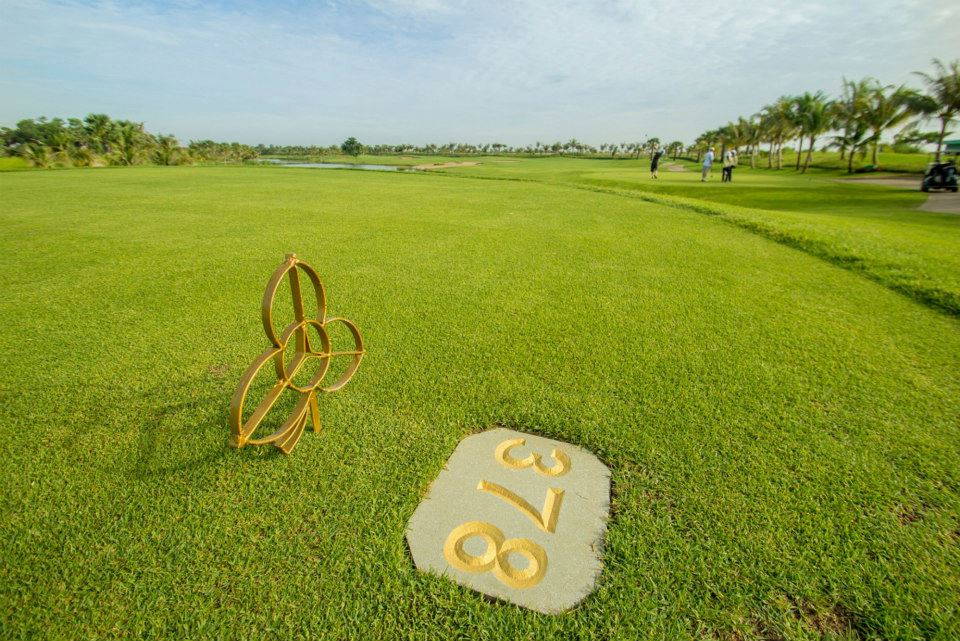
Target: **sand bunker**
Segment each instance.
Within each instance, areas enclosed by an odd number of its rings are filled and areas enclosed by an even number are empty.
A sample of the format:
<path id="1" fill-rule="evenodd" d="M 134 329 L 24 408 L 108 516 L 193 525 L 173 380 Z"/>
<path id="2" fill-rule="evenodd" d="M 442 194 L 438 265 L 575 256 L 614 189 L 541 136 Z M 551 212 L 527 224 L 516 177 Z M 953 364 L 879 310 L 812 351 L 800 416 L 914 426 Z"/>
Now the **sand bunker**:
<path id="1" fill-rule="evenodd" d="M 414 166 L 414 169 L 421 170 L 432 170 L 466 166 L 475 166 L 481 164 L 478 162 L 449 162 L 445 163 L 423 164 Z"/>
<path id="2" fill-rule="evenodd" d="M 687 168 L 682 165 L 678 164 L 668 164 L 666 170 L 672 172 L 682 172 L 687 171 Z"/>

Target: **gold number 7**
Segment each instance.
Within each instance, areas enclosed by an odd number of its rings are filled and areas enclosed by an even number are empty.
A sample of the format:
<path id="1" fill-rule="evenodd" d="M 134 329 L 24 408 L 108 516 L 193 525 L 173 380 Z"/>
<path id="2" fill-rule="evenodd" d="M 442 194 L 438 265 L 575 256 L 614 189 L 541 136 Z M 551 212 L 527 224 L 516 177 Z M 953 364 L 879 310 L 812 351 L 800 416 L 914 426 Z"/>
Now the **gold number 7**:
<path id="1" fill-rule="evenodd" d="M 526 516 L 539 528 L 548 533 L 555 533 L 557 522 L 564 494 L 564 490 L 557 488 L 548 488 L 542 511 L 537 512 L 531 504 L 521 497 L 502 486 L 482 479 L 477 486 L 478 490 L 490 493 L 498 497 L 517 509 Z"/>

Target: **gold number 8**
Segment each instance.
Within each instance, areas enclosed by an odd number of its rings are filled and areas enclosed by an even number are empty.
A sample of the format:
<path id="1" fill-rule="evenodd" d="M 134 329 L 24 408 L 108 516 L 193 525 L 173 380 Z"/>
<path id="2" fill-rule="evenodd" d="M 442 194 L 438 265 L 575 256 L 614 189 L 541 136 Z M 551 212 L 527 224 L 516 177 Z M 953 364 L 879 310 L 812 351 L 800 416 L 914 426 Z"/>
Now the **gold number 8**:
<path id="1" fill-rule="evenodd" d="M 444 556 L 450 565 L 462 571 L 477 573 L 491 571 L 501 582 L 510 587 L 523 589 L 535 586 L 541 581 L 547 570 L 547 556 L 544 549 L 529 539 L 521 538 L 506 539 L 501 531 L 492 524 L 479 521 L 470 521 L 462 524 L 453 529 L 448 536 L 444 545 Z M 484 540 L 486 547 L 481 555 L 473 555 L 464 550 L 464 543 L 472 537 L 478 537 Z M 509 563 L 509 555 L 512 551 L 525 557 L 528 562 L 527 567 L 520 570 Z"/>

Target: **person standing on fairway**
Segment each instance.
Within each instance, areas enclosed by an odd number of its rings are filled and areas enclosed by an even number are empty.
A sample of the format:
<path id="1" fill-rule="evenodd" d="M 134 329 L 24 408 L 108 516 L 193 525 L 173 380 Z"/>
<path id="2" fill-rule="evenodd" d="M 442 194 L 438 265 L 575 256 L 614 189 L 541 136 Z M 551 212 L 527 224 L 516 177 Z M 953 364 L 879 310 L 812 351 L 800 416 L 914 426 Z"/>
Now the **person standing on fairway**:
<path id="1" fill-rule="evenodd" d="M 736 151 L 731 149 L 726 154 L 724 160 L 722 178 L 722 182 L 732 182 L 732 173 L 737 164 L 737 156 Z"/>
<path id="2" fill-rule="evenodd" d="M 714 159 L 714 148 L 710 147 L 704 157 L 702 165 L 702 176 L 701 181 L 706 182 L 711 170 Z"/>
<path id="3" fill-rule="evenodd" d="M 664 155 L 664 151 L 658 147 L 654 147 L 654 148 L 651 154 L 650 169 L 652 179 L 658 179 L 658 168 L 660 159 Z"/>

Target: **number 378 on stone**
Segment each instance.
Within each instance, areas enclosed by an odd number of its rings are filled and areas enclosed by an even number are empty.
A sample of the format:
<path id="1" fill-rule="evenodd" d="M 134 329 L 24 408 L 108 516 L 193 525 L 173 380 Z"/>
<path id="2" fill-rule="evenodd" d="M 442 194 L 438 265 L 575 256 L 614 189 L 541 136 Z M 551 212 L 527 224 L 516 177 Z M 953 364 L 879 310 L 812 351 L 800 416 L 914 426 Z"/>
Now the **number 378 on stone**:
<path id="1" fill-rule="evenodd" d="M 570 444 L 505 429 L 493 429 L 462 440 L 410 519 L 406 535 L 415 564 L 419 569 L 441 574 L 471 589 L 544 613 L 557 613 L 572 608 L 592 591 L 601 570 L 600 556 L 609 510 L 610 472 L 593 454 Z"/>

